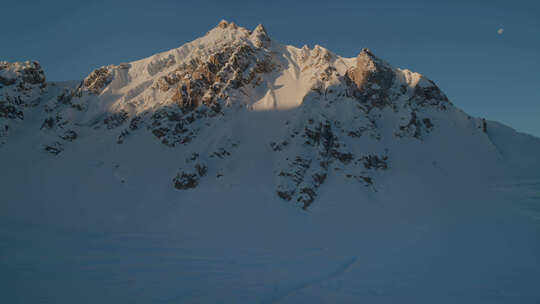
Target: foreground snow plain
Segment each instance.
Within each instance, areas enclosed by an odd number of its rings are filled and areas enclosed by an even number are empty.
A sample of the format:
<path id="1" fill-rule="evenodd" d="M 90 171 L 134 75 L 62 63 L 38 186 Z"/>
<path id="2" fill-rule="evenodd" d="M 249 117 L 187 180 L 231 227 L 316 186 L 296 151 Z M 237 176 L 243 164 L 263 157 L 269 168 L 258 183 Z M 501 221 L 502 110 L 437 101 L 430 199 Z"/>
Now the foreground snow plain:
<path id="1" fill-rule="evenodd" d="M 331 302 L 410 303 L 536 303 L 540 297 L 537 285 L 540 275 L 540 178 L 479 181 L 465 172 L 457 179 L 455 169 L 425 160 L 415 171 L 394 169 L 393 174 L 381 182 L 377 192 L 359 191 L 356 184 L 330 180 L 314 206 L 306 212 L 269 194 L 269 177 L 257 174 L 264 171 L 248 160 L 231 165 L 231 172 L 238 172 L 238 178 L 220 180 L 180 196 L 170 184 L 170 163 L 176 156 L 170 151 L 142 140 L 135 145 L 116 146 L 81 144 L 60 161 L 15 143 L 4 150 L 1 165 L 11 173 L 1 175 L 2 194 L 0 259 L 2 298 L 11 303 L 213 303 L 217 302 L 246 303 L 327 303 Z M 129 158 L 123 149 L 131 151 Z"/>

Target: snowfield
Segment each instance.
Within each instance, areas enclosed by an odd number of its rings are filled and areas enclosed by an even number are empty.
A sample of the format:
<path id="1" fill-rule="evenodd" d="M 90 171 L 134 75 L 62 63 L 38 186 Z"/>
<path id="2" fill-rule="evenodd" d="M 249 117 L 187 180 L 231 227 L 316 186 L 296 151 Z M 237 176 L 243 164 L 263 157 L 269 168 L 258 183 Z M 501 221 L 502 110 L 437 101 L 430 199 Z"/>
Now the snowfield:
<path id="1" fill-rule="evenodd" d="M 0 63 L 0 302 L 7 303 L 540 303 L 540 140 L 495 122 L 472 117 L 454 106 L 431 80 L 411 71 L 394 68 L 365 49 L 355 58 L 342 58 L 317 45 L 314 49 L 285 46 L 270 38 L 262 25 L 252 31 L 224 21 L 202 37 L 176 49 L 141 60 L 98 68 L 81 82 L 46 82 L 38 63 Z"/>

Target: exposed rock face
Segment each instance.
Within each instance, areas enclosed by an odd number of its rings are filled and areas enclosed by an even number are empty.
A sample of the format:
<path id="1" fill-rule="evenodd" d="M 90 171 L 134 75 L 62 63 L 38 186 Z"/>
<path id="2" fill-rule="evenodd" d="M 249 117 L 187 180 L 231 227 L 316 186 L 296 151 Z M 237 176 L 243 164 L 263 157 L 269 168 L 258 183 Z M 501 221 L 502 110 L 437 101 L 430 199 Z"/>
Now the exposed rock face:
<path id="1" fill-rule="evenodd" d="M 444 110 L 449 102 L 447 97 L 433 81 L 426 80 L 424 84 L 417 84 L 414 88 L 412 99 L 417 105 L 426 106 L 438 106 Z"/>
<path id="2" fill-rule="evenodd" d="M 119 111 L 121 112 L 114 113 L 110 115 L 106 118 L 105 117 L 104 122 L 108 129 L 112 129 L 117 127 L 124 123 L 128 118 L 128 113 L 123 111 Z"/>
<path id="3" fill-rule="evenodd" d="M 46 89 L 45 75 L 38 62 L 32 61 L 10 63 L 4 61 L 0 61 L 0 146 L 4 143 L 9 133 L 13 126 L 14 121 L 20 121 L 24 120 L 26 109 L 37 105 L 40 101 L 40 96 Z"/>
<path id="4" fill-rule="evenodd" d="M 24 119 L 24 115 L 23 111 L 19 110 L 16 106 L 9 103 L 5 101 L 0 101 L 0 117 L 3 118 L 14 119 L 18 119 L 22 120 Z"/>
<path id="5" fill-rule="evenodd" d="M 207 120 L 217 116 L 222 116 L 224 107 L 230 104 L 231 95 L 235 95 L 244 88 L 256 88 L 262 81 L 263 76 L 279 69 L 279 64 L 273 60 L 271 52 L 263 48 L 271 41 L 263 27 L 259 26 L 250 35 L 253 39 L 253 44 L 243 41 L 227 44 L 203 56 L 197 56 L 188 61 L 176 65 L 173 71 L 159 77 L 154 83 L 152 88 L 166 94 L 172 92 L 170 99 L 174 104 L 154 112 L 151 116 L 151 122 L 149 126 L 151 132 L 165 144 L 172 147 L 178 144 L 186 144 L 192 141 L 199 129 L 194 122 L 198 120 Z M 224 29 L 235 28 L 236 25 L 223 21 L 216 27 Z M 166 62 L 173 62 L 172 58 Z M 256 41 L 261 41 L 260 45 Z"/>
<path id="6" fill-rule="evenodd" d="M 392 86 L 394 78 L 394 71 L 389 65 L 376 57 L 367 49 L 363 49 L 357 57 L 356 60 L 356 66 L 348 70 L 345 76 L 348 81 L 353 84 L 352 91 L 352 95 L 356 97 L 361 98 L 370 102 L 375 106 L 380 107 L 388 104 L 388 91 Z"/>
<path id="7" fill-rule="evenodd" d="M 63 135 L 60 136 L 60 138 L 66 141 L 74 141 L 78 136 L 77 132 L 76 132 L 72 130 L 66 130 Z"/>
<path id="8" fill-rule="evenodd" d="M 177 174 L 177 175 L 173 180 L 175 188 L 179 189 L 180 190 L 185 190 L 189 189 L 194 188 L 198 185 L 199 181 L 199 177 L 196 173 L 192 173 L 182 172 Z"/>
<path id="9" fill-rule="evenodd" d="M 235 90 L 243 86 L 250 84 L 256 85 L 256 80 L 257 74 L 268 73 L 276 68 L 276 64 L 272 62 L 271 57 L 267 54 L 257 54 L 257 50 L 246 44 L 228 47 L 211 55 L 205 60 L 197 58 L 184 65 L 180 66 L 174 74 L 170 74 L 160 79 L 157 86 L 162 90 L 168 90 L 172 85 L 177 84 L 172 100 L 185 110 L 192 110 L 203 104 L 211 108 L 215 107 L 220 101 L 228 98 L 227 90 Z"/>
<path id="10" fill-rule="evenodd" d="M 180 81 L 179 74 L 172 72 L 167 75 L 163 76 L 161 76 L 158 80 L 156 85 L 154 86 L 156 87 L 163 92 L 167 91 Z"/>
<path id="11" fill-rule="evenodd" d="M 44 150 L 49 153 L 54 155 L 58 155 L 60 153 L 64 150 L 64 147 L 62 143 L 58 142 L 54 142 L 53 144 L 47 145 L 44 146 Z"/>
<path id="12" fill-rule="evenodd" d="M 41 85 L 45 83 L 45 75 L 39 63 L 35 61 L 31 61 L 11 63 L 4 61 L 0 61 L 0 85 L 7 86 L 12 85 L 17 83 L 21 83 L 20 87 L 26 87 L 26 85 Z"/>
<path id="13" fill-rule="evenodd" d="M 415 110 L 410 113 L 410 118 L 406 124 L 400 126 L 398 131 L 395 134 L 396 136 L 401 137 L 413 137 L 418 139 L 422 139 L 424 135 L 432 130 L 434 126 L 431 120 L 428 118 L 419 119 Z"/>
<path id="14" fill-rule="evenodd" d="M 190 158 L 186 159 L 186 166 L 192 169 L 182 169 L 176 176 L 173 180 L 174 186 L 177 189 L 181 190 L 185 190 L 197 187 L 200 181 L 200 179 L 206 176 L 208 172 L 208 168 L 206 164 L 202 163 L 199 158 L 200 158 L 199 153 L 194 153 Z"/>
<path id="15" fill-rule="evenodd" d="M 173 147 L 179 144 L 188 144 L 195 138 L 201 129 L 201 123 L 209 123 L 208 121 L 217 115 L 217 108 L 211 109 L 203 105 L 191 112 L 186 113 L 177 107 L 166 107 L 156 111 L 151 116 L 148 128 L 156 138 L 157 138 L 164 144 L 168 146 Z"/>
<path id="16" fill-rule="evenodd" d="M 133 132 L 140 128 L 142 117 L 140 116 L 136 116 L 131 119 L 131 120 L 127 129 L 124 129 L 120 134 L 117 139 L 117 144 L 122 144 L 126 138 L 127 137 Z"/>
<path id="17" fill-rule="evenodd" d="M 266 31 L 266 30 L 262 24 L 259 24 L 253 31 L 251 35 L 253 37 L 255 46 L 259 48 L 266 48 L 270 46 L 271 40 Z"/>
<path id="18" fill-rule="evenodd" d="M 279 181 L 276 192 L 279 197 L 285 200 L 300 203 L 303 209 L 307 209 L 314 201 L 317 196 L 319 189 L 324 183 L 329 175 L 334 174 L 335 171 L 346 172 L 355 172 L 355 176 L 359 176 L 363 178 L 356 178 L 363 184 L 367 183 L 371 186 L 373 182 L 370 171 L 388 168 L 388 157 L 372 154 L 356 156 L 343 142 L 345 132 L 338 121 L 308 119 L 303 126 L 303 130 L 293 130 L 290 136 L 292 143 L 282 144 L 272 144 L 273 151 L 284 153 L 290 156 L 286 159 L 291 159 L 289 151 L 300 151 L 300 153 L 293 156 L 291 161 L 286 162 L 284 168 L 279 171 L 278 176 Z"/>
<path id="19" fill-rule="evenodd" d="M 94 70 L 83 80 L 82 84 L 84 88 L 97 95 L 99 95 L 104 88 L 111 82 L 112 78 L 112 72 L 110 67 L 101 67 Z"/>
<path id="20" fill-rule="evenodd" d="M 216 27 L 223 29 L 227 28 L 229 25 L 229 23 L 225 20 L 221 20 Z M 231 24 L 234 26 L 234 23 Z"/>

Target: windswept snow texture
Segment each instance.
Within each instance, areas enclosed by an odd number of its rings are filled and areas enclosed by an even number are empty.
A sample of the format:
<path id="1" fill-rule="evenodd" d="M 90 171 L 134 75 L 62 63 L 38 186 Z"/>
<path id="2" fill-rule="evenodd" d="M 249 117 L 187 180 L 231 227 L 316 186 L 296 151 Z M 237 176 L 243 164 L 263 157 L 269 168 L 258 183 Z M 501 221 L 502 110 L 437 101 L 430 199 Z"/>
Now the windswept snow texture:
<path id="1" fill-rule="evenodd" d="M 540 303 L 540 140 L 495 122 L 469 116 L 455 107 L 431 80 L 409 70 L 394 68 L 364 48 L 356 58 L 343 58 L 319 46 L 298 48 L 277 43 L 261 25 L 251 31 L 224 20 L 204 36 L 181 47 L 134 62 L 99 67 L 82 81 L 60 83 L 48 82 L 38 63 L 0 63 L 0 303 Z"/>

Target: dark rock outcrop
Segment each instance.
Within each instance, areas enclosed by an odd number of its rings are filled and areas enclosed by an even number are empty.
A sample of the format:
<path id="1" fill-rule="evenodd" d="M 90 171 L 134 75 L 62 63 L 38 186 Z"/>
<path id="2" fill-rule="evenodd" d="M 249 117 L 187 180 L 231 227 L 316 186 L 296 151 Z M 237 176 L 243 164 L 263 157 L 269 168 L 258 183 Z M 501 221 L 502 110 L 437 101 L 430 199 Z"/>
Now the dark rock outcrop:
<path id="1" fill-rule="evenodd" d="M 45 145 L 44 148 L 45 151 L 54 155 L 57 155 L 63 151 L 64 151 L 64 147 L 62 143 L 58 142 L 55 142 L 49 145 Z"/>
<path id="2" fill-rule="evenodd" d="M 417 139 L 422 140 L 424 135 L 429 132 L 433 129 L 434 125 L 430 118 L 419 118 L 416 111 L 410 111 L 410 117 L 406 124 L 399 126 L 399 130 L 394 133 L 398 137 L 412 137 Z"/>
<path id="3" fill-rule="evenodd" d="M 196 173 L 192 173 L 182 172 L 177 174 L 177 175 L 173 180 L 174 186 L 176 189 L 183 190 L 194 188 L 199 184 L 199 177 Z"/>
<path id="4" fill-rule="evenodd" d="M 22 88 L 26 85 L 44 85 L 46 80 L 45 75 L 39 63 L 35 61 L 29 61 L 23 62 L 11 63 L 4 61 L 0 61 L 0 71 L 12 70 L 12 77 L 7 76 L 0 73 L 0 84 L 4 86 L 8 86 L 13 85 L 17 83 L 22 83 Z"/>
<path id="5" fill-rule="evenodd" d="M 201 178 L 206 176 L 208 172 L 208 167 L 202 162 L 198 161 L 199 157 L 198 153 L 194 155 L 191 159 L 186 160 L 187 163 L 192 163 L 192 169 L 185 170 L 181 170 L 173 179 L 173 183 L 175 188 L 181 190 L 185 190 L 195 188 L 199 183 Z"/>
<path id="6" fill-rule="evenodd" d="M 97 95 L 99 95 L 106 86 L 111 82 L 113 77 L 111 68 L 103 66 L 93 71 L 83 80 L 82 85 L 85 88 L 89 91 Z"/>

